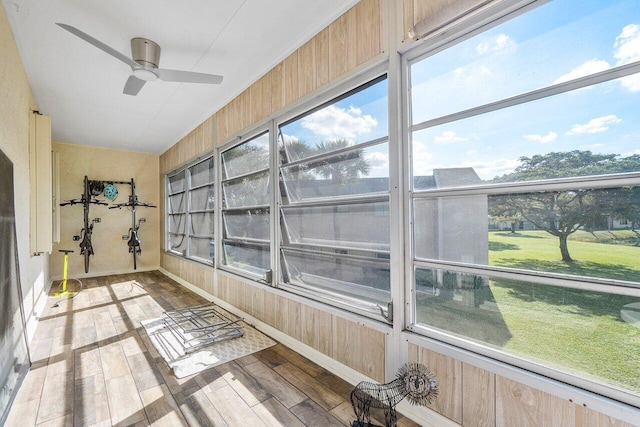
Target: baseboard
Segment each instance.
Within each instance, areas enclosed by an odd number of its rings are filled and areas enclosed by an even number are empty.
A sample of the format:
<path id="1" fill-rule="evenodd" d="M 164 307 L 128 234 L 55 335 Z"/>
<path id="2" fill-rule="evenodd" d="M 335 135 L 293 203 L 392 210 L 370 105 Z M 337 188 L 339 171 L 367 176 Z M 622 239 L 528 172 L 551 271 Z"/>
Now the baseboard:
<path id="1" fill-rule="evenodd" d="M 139 272 L 145 272 L 156 271 L 160 270 L 160 266 L 153 266 L 151 267 L 139 268 L 135 270 L 128 269 L 126 270 L 118 270 L 106 271 L 83 273 L 72 276 L 74 277 L 68 277 L 75 279 L 84 279 L 98 277 L 114 275 L 127 274 L 131 274 Z M 55 281 L 61 281 L 63 277 L 57 276 L 52 278 L 52 282 Z"/>
<path id="2" fill-rule="evenodd" d="M 267 335 L 336 375 L 354 386 L 362 381 L 376 381 L 307 345 L 297 340 L 277 329 L 246 313 L 232 305 L 160 267 L 158 271 L 195 293 L 241 318 L 246 322 Z M 449 419 L 427 408 L 412 405 L 406 401 L 402 401 L 397 408 L 398 412 L 419 424 L 428 427 L 459 427 L 460 425 Z"/>

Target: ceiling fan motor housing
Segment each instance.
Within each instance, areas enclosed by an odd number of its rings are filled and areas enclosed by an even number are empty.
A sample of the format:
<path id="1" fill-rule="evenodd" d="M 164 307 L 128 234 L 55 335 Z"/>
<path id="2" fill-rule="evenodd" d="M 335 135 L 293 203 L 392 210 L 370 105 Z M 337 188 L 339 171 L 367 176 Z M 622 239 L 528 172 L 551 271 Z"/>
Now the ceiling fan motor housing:
<path id="1" fill-rule="evenodd" d="M 145 68 L 158 69 L 161 50 L 160 46 L 156 43 L 146 38 L 131 38 L 132 59 Z"/>

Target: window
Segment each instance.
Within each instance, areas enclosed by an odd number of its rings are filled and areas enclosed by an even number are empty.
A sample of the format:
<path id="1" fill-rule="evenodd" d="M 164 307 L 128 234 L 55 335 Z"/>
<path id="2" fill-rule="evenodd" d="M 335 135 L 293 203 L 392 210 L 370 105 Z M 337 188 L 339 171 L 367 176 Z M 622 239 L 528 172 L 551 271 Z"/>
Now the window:
<path id="1" fill-rule="evenodd" d="M 640 4 L 635 1 L 586 2 L 555 0 L 436 51 L 407 59 L 410 101 L 409 148 L 411 175 L 410 211 L 407 216 L 412 238 L 407 274 L 412 280 L 411 329 L 424 334 L 629 402 L 639 398 L 640 333 L 637 315 L 640 300 L 640 239 L 636 230 L 640 220 L 640 106 Z"/>
<path id="2" fill-rule="evenodd" d="M 186 171 L 182 170 L 167 178 L 167 219 L 168 251 L 180 255 L 186 255 L 187 242 L 186 235 L 187 207 L 186 196 Z"/>
<path id="3" fill-rule="evenodd" d="M 167 181 L 167 219 L 168 251 L 206 263 L 212 264 L 214 257 L 214 211 L 215 207 L 214 190 L 215 177 L 214 160 L 213 156 L 168 176 Z"/>
<path id="4" fill-rule="evenodd" d="M 390 299 L 389 248 L 390 244 L 389 199 L 389 155 L 387 103 L 387 83 L 385 78 L 380 78 L 320 107 L 279 126 L 280 194 L 281 208 L 280 212 L 282 281 L 289 289 L 330 303 L 346 305 L 371 315 L 380 316 L 381 308 L 386 312 Z"/>
<path id="5" fill-rule="evenodd" d="M 222 265 L 230 268 L 261 277 L 271 270 L 270 251 L 270 178 L 269 161 L 270 157 L 269 142 L 269 133 L 266 132 L 248 141 L 222 152 L 221 156 L 222 170 L 222 217 L 223 229 L 222 244 L 223 254 Z"/>
<path id="6" fill-rule="evenodd" d="M 195 258 L 212 262 L 214 255 L 214 208 L 215 204 L 214 191 L 214 183 L 215 179 L 214 166 L 214 157 L 193 165 L 189 169 L 189 256 Z"/>

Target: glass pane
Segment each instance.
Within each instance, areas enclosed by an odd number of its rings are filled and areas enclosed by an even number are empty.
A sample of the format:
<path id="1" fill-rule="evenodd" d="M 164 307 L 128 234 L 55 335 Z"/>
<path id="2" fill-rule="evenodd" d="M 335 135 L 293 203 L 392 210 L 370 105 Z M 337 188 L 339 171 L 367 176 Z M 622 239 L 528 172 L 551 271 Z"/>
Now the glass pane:
<path id="1" fill-rule="evenodd" d="M 190 256 L 194 257 L 211 262 L 214 258 L 214 240 L 202 238 L 198 238 L 190 237 Z"/>
<path id="2" fill-rule="evenodd" d="M 640 103 L 640 91 L 627 90 L 622 79 L 595 85 L 589 88 L 550 97 L 517 106 L 414 132 L 412 139 L 414 186 L 416 190 L 423 190 L 463 186 L 471 184 L 509 182 L 640 171 L 640 154 L 636 151 L 640 145 L 640 125 L 637 108 Z"/>
<path id="3" fill-rule="evenodd" d="M 179 193 L 173 196 L 169 196 L 169 200 L 168 213 L 181 213 L 186 211 L 185 197 L 185 193 Z"/>
<path id="4" fill-rule="evenodd" d="M 242 211 L 227 211 L 223 212 L 223 220 L 226 233 L 225 237 L 232 238 L 243 238 L 260 239 L 269 241 L 270 237 L 270 218 L 269 209 L 258 209 Z"/>
<path id="5" fill-rule="evenodd" d="M 214 186 L 208 186 L 189 191 L 190 197 L 190 210 L 193 211 L 211 210 L 214 209 Z"/>
<path id="6" fill-rule="evenodd" d="M 279 138 L 282 163 L 287 163 L 314 155 L 332 151 L 340 148 L 346 144 L 353 145 L 383 137 L 388 135 L 387 81 L 385 79 L 350 95 L 281 127 Z"/>
<path id="7" fill-rule="evenodd" d="M 413 123 L 416 123 L 547 86 L 581 77 L 639 59 L 636 53 L 632 48 L 637 41 L 632 31 L 640 16 L 640 3 L 634 0 L 622 0 L 579 2 L 568 0 L 554 0 L 412 65 L 410 70 L 412 83 L 411 91 Z"/>
<path id="8" fill-rule="evenodd" d="M 284 180 L 286 195 L 290 203 L 298 202 L 306 200 L 381 193 L 388 193 L 389 189 L 388 152 L 388 142 L 363 149 L 354 149 L 336 156 L 313 162 L 280 168 Z"/>
<path id="9" fill-rule="evenodd" d="M 269 164 L 269 133 L 265 134 L 222 153 L 223 179 L 228 179 L 256 171 L 268 168 Z"/>
<path id="10" fill-rule="evenodd" d="M 222 184 L 224 208 L 235 208 L 269 205 L 269 172 L 263 173 L 232 181 L 228 181 Z"/>
<path id="11" fill-rule="evenodd" d="M 445 197 L 430 199 L 418 199 L 414 201 L 414 235 L 415 257 L 421 259 L 438 259 L 479 264 L 486 264 L 488 260 L 488 230 L 487 195 L 462 197 Z"/>
<path id="12" fill-rule="evenodd" d="M 213 183 L 215 179 L 214 166 L 214 158 L 212 157 L 195 165 L 190 168 L 191 184 L 191 188 L 203 185 L 209 183 Z"/>
<path id="13" fill-rule="evenodd" d="M 169 194 L 174 194 L 181 191 L 184 191 L 185 187 L 185 172 L 184 170 L 173 176 L 168 177 L 169 187 Z"/>
<path id="14" fill-rule="evenodd" d="M 338 296 L 349 297 L 381 305 L 386 308 L 390 298 L 390 285 L 389 260 L 372 258 L 368 260 L 360 259 L 352 259 L 335 255 L 315 253 L 304 253 L 282 249 L 283 265 L 290 284 L 306 286 Z"/>
<path id="15" fill-rule="evenodd" d="M 510 280 L 484 275 L 474 275 L 435 269 L 417 268 L 416 273 L 416 319 L 419 324 L 486 345 L 509 354 L 565 372 L 626 390 L 640 396 L 640 377 L 631 374 L 640 371 L 640 336 L 638 332 L 637 313 L 640 308 L 640 298 L 635 297 Z"/>
<path id="16" fill-rule="evenodd" d="M 223 263 L 229 266 L 262 276 L 270 269 L 270 252 L 268 246 L 255 245 L 241 242 L 225 241 L 223 247 L 225 257 Z"/>
<path id="17" fill-rule="evenodd" d="M 388 215 L 389 202 L 381 202 L 377 203 L 365 203 L 322 207 L 282 208 L 282 218 L 289 243 L 309 245 L 319 245 L 335 247 L 389 251 L 390 222 Z"/>
<path id="18" fill-rule="evenodd" d="M 168 231 L 175 233 L 185 233 L 186 225 L 186 214 L 177 214 L 175 215 L 168 215 Z"/>
<path id="19" fill-rule="evenodd" d="M 206 213 L 198 213 L 190 214 L 191 224 L 191 235 L 204 236 L 214 236 L 214 212 L 208 212 Z"/>
<path id="20" fill-rule="evenodd" d="M 596 189 L 579 189 L 484 196 L 446 197 L 414 200 L 414 237 L 416 258 L 431 259 L 499 266 L 588 277 L 619 280 L 640 283 L 640 234 L 640 186 Z"/>
<path id="21" fill-rule="evenodd" d="M 177 234 L 169 233 L 168 238 L 169 236 L 169 243 L 168 241 L 170 251 L 175 251 L 183 254 L 183 251 L 186 251 L 187 243 L 187 237 L 183 234 Z"/>

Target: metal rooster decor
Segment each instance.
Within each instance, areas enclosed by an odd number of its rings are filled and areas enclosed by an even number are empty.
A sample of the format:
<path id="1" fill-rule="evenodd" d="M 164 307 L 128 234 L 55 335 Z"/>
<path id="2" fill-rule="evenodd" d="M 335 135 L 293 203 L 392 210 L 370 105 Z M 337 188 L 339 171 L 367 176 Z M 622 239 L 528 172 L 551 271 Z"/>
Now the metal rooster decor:
<path id="1" fill-rule="evenodd" d="M 359 383 L 352 391 L 350 395 L 351 403 L 357 419 L 350 426 L 355 427 L 372 427 L 370 416 L 370 408 L 383 409 L 385 416 L 385 427 L 396 427 L 397 417 L 395 406 L 406 397 L 411 404 L 424 406 L 433 401 L 438 396 L 438 381 L 425 365 L 418 363 L 407 363 L 400 367 L 394 380 L 385 384 L 380 384 L 364 381 Z"/>

